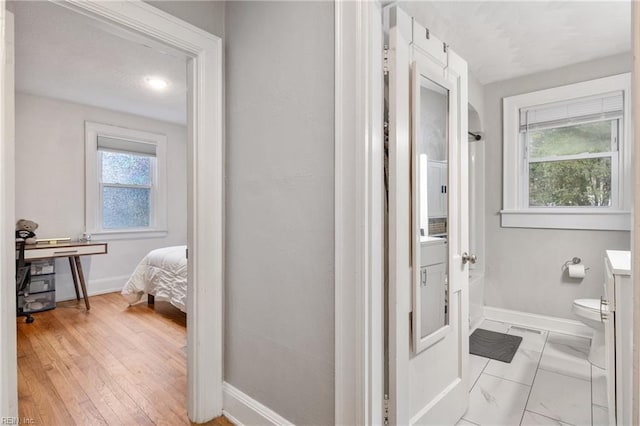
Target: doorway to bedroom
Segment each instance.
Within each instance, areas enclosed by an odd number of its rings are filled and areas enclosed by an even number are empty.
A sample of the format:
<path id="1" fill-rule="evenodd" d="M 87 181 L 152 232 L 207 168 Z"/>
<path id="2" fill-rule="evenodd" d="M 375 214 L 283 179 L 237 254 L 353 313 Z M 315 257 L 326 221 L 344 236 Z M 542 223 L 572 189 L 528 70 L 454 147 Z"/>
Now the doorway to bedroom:
<path id="1" fill-rule="evenodd" d="M 46 292 L 36 286 L 19 296 L 18 309 L 33 313 L 33 324 L 17 319 L 19 415 L 46 424 L 91 423 L 169 422 L 178 424 L 203 417 L 194 399 L 199 390 L 193 379 L 193 338 L 198 318 L 193 313 L 196 289 L 185 284 L 203 276 L 196 258 L 202 243 L 193 239 L 194 230 L 203 228 L 195 218 L 199 211 L 197 186 L 199 163 L 194 155 L 200 144 L 194 134 L 194 117 L 204 105 L 194 105 L 194 58 L 180 50 L 71 9 L 49 2 L 9 2 L 7 8 L 15 14 L 15 216 L 37 221 L 37 253 L 79 250 L 75 267 L 67 256 L 35 256 L 31 264 L 32 282 L 47 281 Z M 46 310 L 42 302 L 45 293 L 56 309 Z M 102 253 L 85 252 L 99 243 L 105 247 Z M 187 245 L 194 262 L 187 263 Z"/>

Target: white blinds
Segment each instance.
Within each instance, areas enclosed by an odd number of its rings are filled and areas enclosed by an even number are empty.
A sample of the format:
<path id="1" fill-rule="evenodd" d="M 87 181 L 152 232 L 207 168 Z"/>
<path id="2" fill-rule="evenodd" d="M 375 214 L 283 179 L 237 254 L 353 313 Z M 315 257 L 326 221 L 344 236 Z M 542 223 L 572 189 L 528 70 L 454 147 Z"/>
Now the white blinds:
<path id="1" fill-rule="evenodd" d="M 156 156 L 156 143 L 149 143 L 116 138 L 98 135 L 97 140 L 97 146 L 98 150 L 107 150 L 122 151 L 141 155 Z"/>
<path id="2" fill-rule="evenodd" d="M 525 132 L 529 130 L 558 127 L 585 122 L 598 120 L 619 118 L 623 116 L 623 91 L 614 92 L 586 98 L 580 98 L 558 103 L 548 104 L 520 109 L 520 132 Z"/>

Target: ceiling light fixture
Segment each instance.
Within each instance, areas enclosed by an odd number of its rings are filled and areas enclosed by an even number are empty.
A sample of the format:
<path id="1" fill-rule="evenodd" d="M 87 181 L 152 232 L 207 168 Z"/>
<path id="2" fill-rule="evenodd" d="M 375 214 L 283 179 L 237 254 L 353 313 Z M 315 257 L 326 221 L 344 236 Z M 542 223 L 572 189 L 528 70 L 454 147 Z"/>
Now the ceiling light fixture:
<path id="1" fill-rule="evenodd" d="M 156 77 L 145 77 L 146 82 L 152 89 L 160 91 L 165 89 L 167 88 L 169 84 L 166 80 Z"/>

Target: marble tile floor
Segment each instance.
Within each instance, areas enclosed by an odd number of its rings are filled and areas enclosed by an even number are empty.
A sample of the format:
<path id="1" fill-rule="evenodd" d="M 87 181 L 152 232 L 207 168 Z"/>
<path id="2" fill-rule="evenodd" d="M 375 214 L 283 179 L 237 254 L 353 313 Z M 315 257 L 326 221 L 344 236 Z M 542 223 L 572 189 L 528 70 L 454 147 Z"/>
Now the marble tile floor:
<path id="1" fill-rule="evenodd" d="M 499 322 L 485 320 L 479 327 L 490 330 L 522 336 L 523 340 L 512 362 L 508 364 L 470 354 L 471 391 L 468 410 L 457 425 L 500 426 L 566 425 L 571 426 L 607 426 L 608 415 L 606 397 L 605 371 L 589 364 L 587 358 L 590 346 L 590 339 L 541 330 L 536 330 Z"/>

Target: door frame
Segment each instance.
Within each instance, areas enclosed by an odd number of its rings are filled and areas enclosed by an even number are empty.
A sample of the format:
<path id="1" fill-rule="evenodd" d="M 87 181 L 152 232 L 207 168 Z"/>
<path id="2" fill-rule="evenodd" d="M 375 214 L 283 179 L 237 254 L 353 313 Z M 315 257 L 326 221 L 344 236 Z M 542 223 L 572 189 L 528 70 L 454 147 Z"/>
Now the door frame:
<path id="1" fill-rule="evenodd" d="M 384 103 L 383 92 L 383 46 L 382 5 L 380 1 L 336 1 L 335 7 L 335 260 L 335 424 L 340 425 L 358 425 L 384 424 L 384 307 L 383 303 L 384 291 L 384 198 L 383 163 L 384 159 L 383 118 Z"/>
<path id="2" fill-rule="evenodd" d="M 14 109 L 9 106 L 14 104 L 14 85 L 13 52 L 6 49 L 7 41 L 13 46 L 13 14 L 5 10 L 4 0 L 0 0 L 0 121 L 0 313 L 0 417 L 18 417 L 17 378 L 17 354 L 15 321 L 16 311 L 15 276 L 15 236 L 13 230 L 15 226 L 15 154 Z"/>
<path id="3" fill-rule="evenodd" d="M 631 234 L 632 275 L 633 291 L 633 355 L 632 362 L 633 366 L 632 373 L 632 419 L 635 425 L 640 421 L 640 274 L 637 273 L 640 269 L 640 196 L 635 195 L 633 202 L 633 212 Z M 632 86 L 633 136 L 634 140 L 633 165 L 633 194 L 640 194 L 640 151 L 638 143 L 640 139 L 640 44 L 639 40 L 640 34 L 640 4 L 632 1 L 632 51 L 633 55 Z"/>
<path id="4" fill-rule="evenodd" d="M 187 103 L 188 114 L 187 163 L 187 236 L 189 253 L 188 272 L 191 283 L 187 293 L 187 414 L 193 422 L 202 423 L 222 414 L 223 352 L 223 314 L 224 198 L 223 44 L 221 39 L 139 0 L 114 2 L 63 0 L 57 4 L 129 32 L 137 33 L 181 51 L 189 56 L 187 74 L 189 91 Z M 17 380 L 14 380 L 17 369 L 15 317 L 15 293 L 12 289 L 14 280 L 15 262 L 13 229 L 15 220 L 13 160 L 14 140 L 4 140 L 0 152 L 0 168 L 4 171 L 0 175 L 0 272 L 2 280 L 0 295 L 1 316 L 0 321 L 0 371 L 3 384 L 0 388 L 0 416 L 17 417 Z M 5 0 L 0 0 L 1 44 L 5 45 Z M 10 83 L 3 65 L 0 70 L 0 88 L 3 101 L 7 91 L 4 83 Z M 4 135 L 11 125 L 5 118 L 10 111 L 4 111 L 0 120 L 0 134 Z"/>

